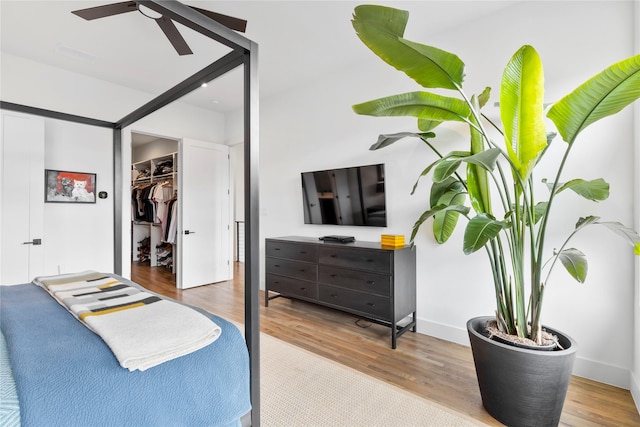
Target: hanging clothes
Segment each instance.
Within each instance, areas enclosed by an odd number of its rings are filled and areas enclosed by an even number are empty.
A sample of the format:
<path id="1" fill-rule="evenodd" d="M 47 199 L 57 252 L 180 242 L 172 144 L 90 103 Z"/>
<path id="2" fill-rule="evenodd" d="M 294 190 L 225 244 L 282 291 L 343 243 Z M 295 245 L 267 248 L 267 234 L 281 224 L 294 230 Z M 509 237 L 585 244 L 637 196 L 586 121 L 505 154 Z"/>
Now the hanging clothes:
<path id="1" fill-rule="evenodd" d="M 161 223 L 166 207 L 164 201 L 172 197 L 173 191 L 173 184 L 170 180 L 157 183 L 148 183 L 136 185 L 132 187 L 132 217 L 135 221 L 155 223 Z"/>
<path id="2" fill-rule="evenodd" d="M 168 210 L 167 225 L 165 237 L 165 242 L 174 244 L 176 243 L 177 225 L 177 208 L 178 204 L 176 203 L 177 199 L 173 199 L 169 201 L 167 209 Z"/>

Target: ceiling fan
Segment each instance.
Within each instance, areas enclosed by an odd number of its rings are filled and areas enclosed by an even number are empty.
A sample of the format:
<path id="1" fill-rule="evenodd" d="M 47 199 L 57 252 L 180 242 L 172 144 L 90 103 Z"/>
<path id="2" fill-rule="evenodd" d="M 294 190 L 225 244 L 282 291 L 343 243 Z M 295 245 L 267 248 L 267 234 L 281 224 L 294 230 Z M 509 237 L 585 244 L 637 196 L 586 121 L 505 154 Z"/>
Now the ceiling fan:
<path id="1" fill-rule="evenodd" d="M 143 5 L 139 4 L 135 1 L 126 1 L 73 11 L 72 13 L 86 20 L 91 20 L 134 11 L 138 11 L 147 17 L 155 20 L 179 55 L 188 55 L 193 53 L 171 19 Z M 247 21 L 237 18 L 221 14 L 192 6 L 187 6 L 200 13 L 235 31 L 244 32 L 246 28 Z"/>

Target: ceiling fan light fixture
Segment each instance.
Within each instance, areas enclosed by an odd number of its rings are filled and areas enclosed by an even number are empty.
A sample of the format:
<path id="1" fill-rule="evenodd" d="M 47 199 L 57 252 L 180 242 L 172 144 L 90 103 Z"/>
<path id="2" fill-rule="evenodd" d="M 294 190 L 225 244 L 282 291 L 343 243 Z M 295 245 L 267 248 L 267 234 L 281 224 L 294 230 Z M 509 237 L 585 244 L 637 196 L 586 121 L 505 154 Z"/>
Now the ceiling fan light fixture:
<path id="1" fill-rule="evenodd" d="M 162 14 L 148 7 L 138 3 L 137 7 L 139 12 L 145 16 L 151 19 L 157 20 L 163 16 Z"/>

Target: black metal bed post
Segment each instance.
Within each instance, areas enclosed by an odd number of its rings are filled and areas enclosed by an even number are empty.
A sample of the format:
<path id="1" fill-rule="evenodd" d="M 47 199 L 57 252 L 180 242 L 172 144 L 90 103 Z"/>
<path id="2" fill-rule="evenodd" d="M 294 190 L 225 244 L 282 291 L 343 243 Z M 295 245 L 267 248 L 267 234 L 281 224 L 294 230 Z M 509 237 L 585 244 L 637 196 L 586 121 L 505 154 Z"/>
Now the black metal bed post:
<path id="1" fill-rule="evenodd" d="M 249 51 L 245 53 L 244 72 L 244 171 L 245 181 L 244 185 L 245 213 L 245 333 L 250 355 L 251 385 L 252 417 L 252 427 L 260 427 L 260 351 L 259 340 L 260 336 L 259 307 L 259 182 L 258 178 L 259 168 L 258 120 L 259 116 L 258 69 L 258 45 L 252 41 Z"/>
<path id="2" fill-rule="evenodd" d="M 114 273 L 121 275 L 123 266 L 122 259 L 123 241 L 122 237 L 123 223 L 122 217 L 123 213 L 123 196 L 122 192 L 123 180 L 123 171 L 124 173 L 122 154 L 122 127 L 115 126 L 113 132 L 113 196 L 114 246 Z"/>
<path id="3" fill-rule="evenodd" d="M 242 54 L 244 67 L 244 101 L 245 196 L 245 336 L 250 358 L 250 378 L 252 413 L 252 427 L 260 427 L 260 358 L 259 337 L 260 333 L 259 322 L 259 200 L 258 177 L 258 122 L 259 104 L 258 81 L 258 45 L 254 42 L 176 1 L 143 0 L 137 2 L 158 11 L 176 21 L 233 49 L 235 54 Z M 228 71 L 239 57 L 229 54 L 229 68 L 224 71 Z"/>

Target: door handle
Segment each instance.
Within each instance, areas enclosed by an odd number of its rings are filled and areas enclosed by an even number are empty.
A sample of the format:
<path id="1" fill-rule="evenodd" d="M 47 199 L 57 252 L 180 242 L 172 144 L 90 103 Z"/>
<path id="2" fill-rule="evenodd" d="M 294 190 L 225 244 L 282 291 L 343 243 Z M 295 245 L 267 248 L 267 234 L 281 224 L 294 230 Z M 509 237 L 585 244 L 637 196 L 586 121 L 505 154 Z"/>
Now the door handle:
<path id="1" fill-rule="evenodd" d="M 42 240 L 40 239 L 34 239 L 31 241 L 23 242 L 22 244 L 24 245 L 31 244 L 35 246 L 37 245 L 41 245 L 42 244 Z"/>
<path id="2" fill-rule="evenodd" d="M 185 230 L 184 233 L 185 235 L 194 234 L 195 234 L 195 231 Z"/>

